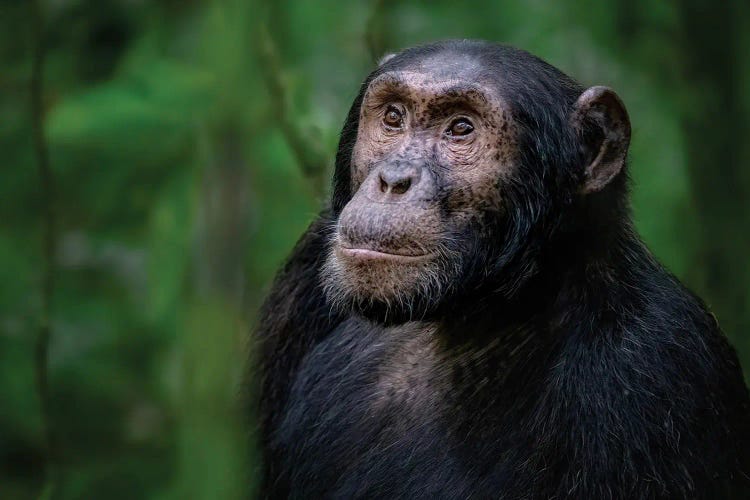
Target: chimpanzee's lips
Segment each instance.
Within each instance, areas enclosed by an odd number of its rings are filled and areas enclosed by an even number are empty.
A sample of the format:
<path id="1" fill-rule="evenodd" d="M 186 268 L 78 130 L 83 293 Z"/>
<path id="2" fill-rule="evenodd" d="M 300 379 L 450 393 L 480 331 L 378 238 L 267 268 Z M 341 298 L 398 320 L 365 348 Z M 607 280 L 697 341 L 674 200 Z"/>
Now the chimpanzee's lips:
<path id="1" fill-rule="evenodd" d="M 405 262 L 410 261 L 414 262 L 423 260 L 432 256 L 431 253 L 414 254 L 412 253 L 400 253 L 388 251 L 377 250 L 366 248 L 353 248 L 341 245 L 336 245 L 336 251 L 339 256 L 360 261 L 382 261 L 387 260 Z"/>

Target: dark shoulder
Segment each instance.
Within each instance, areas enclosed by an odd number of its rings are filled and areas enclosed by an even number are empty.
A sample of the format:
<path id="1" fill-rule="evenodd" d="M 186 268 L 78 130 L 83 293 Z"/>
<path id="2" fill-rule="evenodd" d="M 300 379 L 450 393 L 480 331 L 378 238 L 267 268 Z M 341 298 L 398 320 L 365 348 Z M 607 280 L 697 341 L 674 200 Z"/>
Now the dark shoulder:
<path id="1" fill-rule="evenodd" d="M 702 407 L 723 399 L 747 399 L 747 393 L 736 353 L 719 326 L 717 319 L 707 308 L 704 302 L 657 262 L 647 253 L 642 262 L 629 270 L 635 276 L 611 281 L 611 292 L 601 292 L 608 300 L 596 317 L 589 317 L 590 332 L 583 328 L 575 338 L 582 348 L 591 347 L 602 356 L 606 356 L 624 380 L 630 378 L 640 380 L 644 392 L 651 393 L 670 400 L 692 401 L 698 406 Z"/>
<path id="2" fill-rule="evenodd" d="M 617 465 L 609 470 L 621 470 L 620 478 L 601 477 L 609 483 L 627 478 L 637 482 L 648 476 L 657 492 L 689 496 L 696 491 L 730 492 L 746 486 L 749 471 L 748 450 L 750 443 L 750 403 L 737 356 L 704 303 L 664 270 L 651 268 L 648 280 L 635 281 L 639 286 L 613 284 L 615 301 L 596 316 L 590 315 L 577 323 L 561 344 L 558 361 L 549 377 L 559 394 L 554 411 L 577 425 L 569 428 L 564 442 L 576 449 L 575 442 L 588 443 L 588 451 L 601 455 L 597 459 Z M 588 476 L 596 480 L 596 470 Z"/>
<path id="3" fill-rule="evenodd" d="M 637 359 L 652 363 L 650 374 L 660 373 L 675 383 L 686 381 L 698 383 L 727 378 L 742 379 L 736 353 L 721 330 L 715 316 L 710 313 L 704 302 L 658 262 L 639 238 L 633 237 L 623 254 L 628 257 L 619 262 L 608 280 L 602 280 L 602 284 L 592 293 L 598 297 L 592 301 L 593 307 L 584 313 L 594 330 L 583 334 L 600 337 L 601 345 L 617 353 L 617 358 L 629 365 Z"/>
<path id="4" fill-rule="evenodd" d="M 745 386 L 742 377 L 742 373 L 736 353 L 723 332 L 715 315 L 710 312 L 703 300 L 691 291 L 672 274 L 658 265 L 658 272 L 651 272 L 649 280 L 643 280 L 643 289 L 638 292 L 638 307 L 623 314 L 623 340 L 642 343 L 641 351 L 645 357 L 648 351 L 653 351 L 653 356 L 660 360 L 667 375 L 672 375 L 675 383 L 684 382 L 713 390 L 712 384 Z"/>

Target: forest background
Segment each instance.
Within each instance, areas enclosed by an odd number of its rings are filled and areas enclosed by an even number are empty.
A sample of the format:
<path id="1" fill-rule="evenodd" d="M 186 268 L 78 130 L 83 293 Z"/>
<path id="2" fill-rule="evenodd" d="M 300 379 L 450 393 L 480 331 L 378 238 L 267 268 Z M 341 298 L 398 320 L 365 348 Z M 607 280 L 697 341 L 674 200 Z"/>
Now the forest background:
<path id="1" fill-rule="evenodd" d="M 746 367 L 750 367 L 750 73 L 750 3 L 739 1 L 708 2 L 693 0 L 454 1 L 66 0 L 0 0 L 0 375 L 0 498 L 35 498 L 41 494 L 62 498 L 241 498 L 254 490 L 259 462 L 247 434 L 255 419 L 237 412 L 236 398 L 256 311 L 276 270 L 326 199 L 338 132 L 362 79 L 385 52 L 441 38 L 480 38 L 507 43 L 532 51 L 586 85 L 605 84 L 617 90 L 629 109 L 633 128 L 630 169 L 635 224 L 658 259 L 708 302 Z"/>

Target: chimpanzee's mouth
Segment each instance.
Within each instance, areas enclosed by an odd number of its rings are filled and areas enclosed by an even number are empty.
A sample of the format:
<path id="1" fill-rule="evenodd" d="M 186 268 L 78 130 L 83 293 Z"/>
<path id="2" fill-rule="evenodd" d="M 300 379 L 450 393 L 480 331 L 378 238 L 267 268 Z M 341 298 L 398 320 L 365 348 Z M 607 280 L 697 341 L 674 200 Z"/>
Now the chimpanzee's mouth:
<path id="1" fill-rule="evenodd" d="M 355 259 L 359 261 L 382 261 L 387 260 L 405 262 L 415 262 L 424 260 L 434 255 L 431 253 L 423 253 L 419 254 L 409 253 L 401 253 L 390 251 L 376 250 L 368 248 L 354 248 L 341 245 L 336 245 L 336 252 L 339 256 L 349 259 Z"/>

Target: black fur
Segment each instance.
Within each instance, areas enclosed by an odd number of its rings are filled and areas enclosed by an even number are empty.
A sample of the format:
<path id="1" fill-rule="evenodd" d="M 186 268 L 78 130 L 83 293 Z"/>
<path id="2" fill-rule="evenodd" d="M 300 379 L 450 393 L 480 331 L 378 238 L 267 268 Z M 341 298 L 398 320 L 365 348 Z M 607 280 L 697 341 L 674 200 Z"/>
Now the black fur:
<path id="1" fill-rule="evenodd" d="M 474 234 L 459 235 L 467 258 L 462 278 L 432 310 L 429 320 L 438 325 L 436 332 L 424 333 L 421 323 L 386 324 L 330 307 L 322 290 L 319 272 L 328 252 L 331 227 L 351 196 L 349 165 L 362 93 L 357 97 L 345 123 L 337 156 L 331 209 L 320 214 L 296 246 L 264 306 L 258 335 L 261 343 L 261 437 L 265 463 L 263 495 L 272 498 L 664 498 L 747 498 L 750 493 L 750 404 L 736 356 L 704 304 L 655 261 L 631 227 L 624 172 L 600 192 L 583 197 L 576 194 L 589 151 L 568 123 L 571 110 L 583 88 L 551 66 L 524 52 L 483 42 L 451 41 L 405 51 L 384 63 L 363 84 L 362 91 L 378 73 L 413 64 L 429 53 L 479 57 L 484 71 L 497 76 L 498 86 L 521 128 L 522 161 L 515 181 L 504 187 L 505 217 L 485 216 Z M 439 337 L 438 350 L 405 366 L 390 366 L 395 354 L 426 335 Z M 392 372 L 404 379 L 402 389 L 383 392 L 377 378 Z"/>

